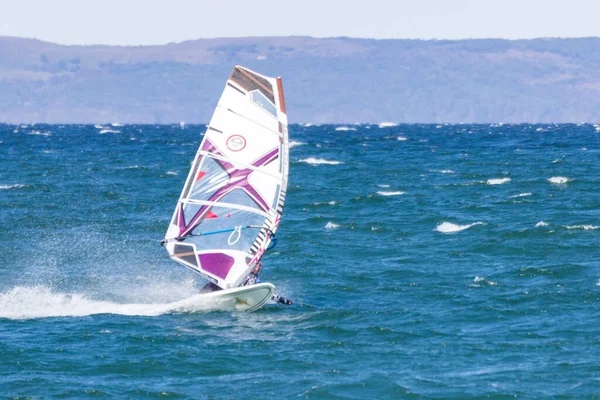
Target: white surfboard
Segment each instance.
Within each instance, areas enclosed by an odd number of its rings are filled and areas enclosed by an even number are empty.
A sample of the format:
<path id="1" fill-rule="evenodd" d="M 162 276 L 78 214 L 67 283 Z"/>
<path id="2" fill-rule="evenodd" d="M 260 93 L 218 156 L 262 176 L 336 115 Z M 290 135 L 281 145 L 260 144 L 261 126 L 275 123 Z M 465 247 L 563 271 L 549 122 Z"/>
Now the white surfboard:
<path id="1" fill-rule="evenodd" d="M 236 311 L 254 311 L 260 308 L 270 300 L 274 293 L 275 287 L 270 283 L 258 283 L 258 284 L 229 289 L 222 290 L 206 293 L 201 296 L 205 299 L 216 303 L 218 309 Z"/>

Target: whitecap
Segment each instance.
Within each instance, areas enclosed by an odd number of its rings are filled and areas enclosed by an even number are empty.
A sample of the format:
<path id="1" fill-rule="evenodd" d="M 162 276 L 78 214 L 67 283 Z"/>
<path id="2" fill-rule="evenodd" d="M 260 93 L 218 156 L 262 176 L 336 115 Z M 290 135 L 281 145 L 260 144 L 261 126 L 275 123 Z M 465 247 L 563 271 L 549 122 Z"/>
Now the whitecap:
<path id="1" fill-rule="evenodd" d="M 4 190 L 8 189 L 19 188 L 23 188 L 27 186 L 23 184 L 13 184 L 11 185 L 0 185 L 0 189 Z"/>
<path id="2" fill-rule="evenodd" d="M 399 141 L 405 141 L 409 139 L 403 136 L 398 136 L 396 139 Z"/>
<path id="3" fill-rule="evenodd" d="M 335 131 L 356 131 L 356 128 L 352 128 L 344 126 L 340 127 L 335 128 Z"/>
<path id="4" fill-rule="evenodd" d="M 306 143 L 298 141 L 290 141 L 288 145 L 289 149 L 299 146 L 307 144 Z"/>
<path id="5" fill-rule="evenodd" d="M 123 125 L 119 123 L 112 123 L 111 125 L 114 127 L 122 127 Z"/>
<path id="6" fill-rule="evenodd" d="M 481 276 L 476 276 L 473 281 L 476 284 L 474 285 L 470 285 L 473 286 L 478 287 L 482 285 L 482 284 L 492 286 L 497 285 L 497 282 L 493 281 Z"/>
<path id="7" fill-rule="evenodd" d="M 378 127 L 381 128 L 393 127 L 397 126 L 397 124 L 393 122 L 382 122 L 378 124 Z"/>
<path id="8" fill-rule="evenodd" d="M 442 233 L 452 233 L 462 231 L 476 225 L 482 225 L 485 223 L 481 222 L 477 222 L 472 224 L 464 225 L 459 225 L 448 222 L 443 222 L 434 229 L 434 230 L 439 232 Z"/>
<path id="9" fill-rule="evenodd" d="M 173 171 L 168 171 L 167 170 L 166 175 L 178 175 L 178 173 Z"/>
<path id="10" fill-rule="evenodd" d="M 93 126 L 97 129 L 102 129 L 106 128 L 102 125 L 97 124 Z"/>
<path id="11" fill-rule="evenodd" d="M 565 184 L 570 181 L 570 179 L 566 177 L 558 176 L 554 177 L 552 177 L 548 179 L 549 182 L 555 184 Z"/>
<path id="12" fill-rule="evenodd" d="M 377 186 L 381 187 L 382 188 L 388 188 L 391 186 L 388 184 L 378 184 Z"/>
<path id="13" fill-rule="evenodd" d="M 447 169 L 449 170 L 441 170 L 438 172 L 445 174 L 449 174 L 454 173 L 454 171 L 452 170 Z"/>
<path id="14" fill-rule="evenodd" d="M 593 230 L 600 229 L 600 226 L 590 225 L 573 225 L 569 226 L 566 226 L 566 228 L 570 230 L 573 229 Z"/>
<path id="15" fill-rule="evenodd" d="M 36 130 L 26 133 L 30 135 L 35 135 L 44 136 L 46 137 L 51 136 L 51 133 L 47 131 L 41 131 Z"/>
<path id="16" fill-rule="evenodd" d="M 329 165 L 334 165 L 343 164 L 343 162 L 339 161 L 331 160 L 319 159 L 321 158 L 308 157 L 310 158 L 298 160 L 300 161 L 298 162 L 303 162 L 312 165 L 324 165 L 322 164 Z"/>
<path id="17" fill-rule="evenodd" d="M 335 201 L 331 201 L 327 202 L 316 202 L 312 204 L 316 206 L 327 204 L 328 205 L 335 205 L 338 203 Z"/>
<path id="18" fill-rule="evenodd" d="M 404 194 L 406 192 L 400 191 L 377 191 L 377 194 L 384 196 L 395 196 Z"/>
<path id="19" fill-rule="evenodd" d="M 107 129 L 102 129 L 99 133 L 99 134 L 112 133 L 119 133 L 121 132 L 117 130 Z"/>
<path id="20" fill-rule="evenodd" d="M 488 179 L 486 183 L 489 185 L 498 185 L 507 183 L 511 181 L 511 179 L 509 178 L 499 178 L 497 179 Z"/>
<path id="21" fill-rule="evenodd" d="M 515 198 L 531 196 L 533 194 L 528 192 L 529 193 L 523 193 L 516 195 L 510 196 L 510 198 Z"/>
<path id="22" fill-rule="evenodd" d="M 340 227 L 340 226 L 341 225 L 337 224 L 331 222 L 328 222 L 325 226 L 326 229 L 336 229 Z"/>
<path id="23" fill-rule="evenodd" d="M 543 227 L 548 226 L 548 223 L 544 222 L 545 221 L 541 221 L 539 222 L 534 226 L 537 227 Z"/>

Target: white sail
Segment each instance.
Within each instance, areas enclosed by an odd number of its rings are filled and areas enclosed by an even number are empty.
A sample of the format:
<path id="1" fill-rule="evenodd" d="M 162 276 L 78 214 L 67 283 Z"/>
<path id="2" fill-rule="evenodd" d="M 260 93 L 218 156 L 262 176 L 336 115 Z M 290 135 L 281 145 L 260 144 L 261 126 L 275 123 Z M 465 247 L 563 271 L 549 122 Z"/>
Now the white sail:
<path id="1" fill-rule="evenodd" d="M 196 271 L 222 288 L 237 287 L 247 275 L 257 261 L 261 258 L 278 226 L 287 188 L 288 164 L 288 141 L 287 120 L 281 79 L 264 76 L 237 65 L 229 78 L 197 153 L 163 242 L 172 259 Z"/>

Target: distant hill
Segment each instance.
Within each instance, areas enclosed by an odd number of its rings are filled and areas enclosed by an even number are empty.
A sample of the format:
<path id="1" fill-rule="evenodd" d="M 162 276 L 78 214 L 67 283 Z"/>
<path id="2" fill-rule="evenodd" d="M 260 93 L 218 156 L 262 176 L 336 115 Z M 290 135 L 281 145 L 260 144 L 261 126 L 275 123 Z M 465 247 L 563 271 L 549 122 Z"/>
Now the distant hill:
<path id="1" fill-rule="evenodd" d="M 0 121 L 12 123 L 99 123 L 108 122 L 135 123 L 208 122 L 233 64 L 241 64 L 264 74 L 282 76 L 290 122 L 339 123 L 393 121 L 398 122 L 599 122 L 600 115 L 600 38 L 519 40 L 515 41 L 490 39 L 447 41 L 399 40 L 378 40 L 339 38 L 286 37 L 203 39 L 157 46 L 66 46 L 30 39 L 0 37 Z"/>

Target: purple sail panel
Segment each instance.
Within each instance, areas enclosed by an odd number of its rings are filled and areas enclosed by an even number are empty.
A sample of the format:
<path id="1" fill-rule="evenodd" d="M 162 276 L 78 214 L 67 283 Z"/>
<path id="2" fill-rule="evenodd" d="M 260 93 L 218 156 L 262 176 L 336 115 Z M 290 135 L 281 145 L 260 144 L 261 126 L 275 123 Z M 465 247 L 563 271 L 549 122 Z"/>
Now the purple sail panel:
<path id="1" fill-rule="evenodd" d="M 199 255 L 201 267 L 204 270 L 224 280 L 231 269 L 234 263 L 234 258 L 225 254 L 221 253 L 209 253 L 207 254 L 201 254 Z"/>

